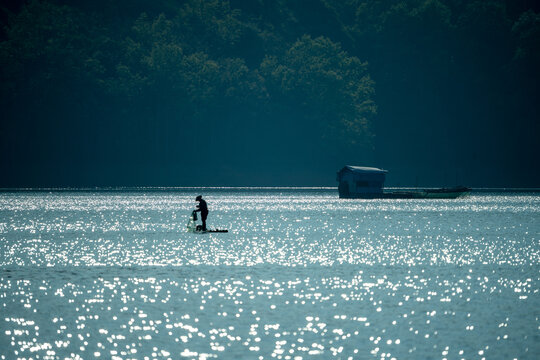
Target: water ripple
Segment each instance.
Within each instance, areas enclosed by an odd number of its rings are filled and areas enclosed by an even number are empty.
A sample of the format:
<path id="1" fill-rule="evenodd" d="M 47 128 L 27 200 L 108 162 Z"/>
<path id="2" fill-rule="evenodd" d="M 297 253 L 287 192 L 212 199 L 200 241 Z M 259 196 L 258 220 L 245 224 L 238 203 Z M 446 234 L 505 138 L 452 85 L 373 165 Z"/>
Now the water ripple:
<path id="1" fill-rule="evenodd" d="M 0 359 L 81 359 L 96 358 L 129 359 L 227 358 L 280 359 L 361 359 L 366 358 L 389 359 L 430 358 L 453 359 L 536 359 L 540 353 L 540 249 L 539 194 L 483 194 L 455 200 L 338 200 L 336 194 L 325 190 L 276 192 L 220 191 L 206 193 L 210 208 L 209 227 L 228 228 L 230 233 L 196 234 L 186 232 L 187 218 L 194 206 L 194 192 L 148 193 L 1 193 L 0 201 Z"/>

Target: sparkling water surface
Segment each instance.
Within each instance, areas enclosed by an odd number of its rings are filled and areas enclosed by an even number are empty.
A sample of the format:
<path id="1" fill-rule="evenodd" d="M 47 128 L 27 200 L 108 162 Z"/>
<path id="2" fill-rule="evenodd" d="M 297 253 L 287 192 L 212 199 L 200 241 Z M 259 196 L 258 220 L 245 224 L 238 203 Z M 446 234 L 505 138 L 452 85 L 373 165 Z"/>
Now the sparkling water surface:
<path id="1" fill-rule="evenodd" d="M 67 358 L 162 359 L 194 358 L 297 359 L 536 359 L 540 357 L 540 242 L 540 193 L 481 193 L 454 200 L 338 200 L 336 190 L 320 189 L 225 190 L 207 189 L 203 193 L 210 207 L 209 228 L 229 229 L 229 233 L 195 234 L 186 232 L 188 217 L 195 204 L 195 191 L 153 192 L 8 192 L 0 194 L 0 359 L 63 359 Z"/>

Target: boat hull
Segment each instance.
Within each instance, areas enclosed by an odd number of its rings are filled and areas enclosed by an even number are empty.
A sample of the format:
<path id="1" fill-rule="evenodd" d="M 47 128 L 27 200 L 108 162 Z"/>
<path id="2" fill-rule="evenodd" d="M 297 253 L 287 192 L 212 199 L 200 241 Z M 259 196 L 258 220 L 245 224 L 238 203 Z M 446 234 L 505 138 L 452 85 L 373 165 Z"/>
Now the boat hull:
<path id="1" fill-rule="evenodd" d="M 425 189 L 414 191 L 385 191 L 381 193 L 354 193 L 344 194 L 340 193 L 340 198 L 347 199 L 455 199 L 459 197 L 465 196 L 470 193 L 470 189 L 465 187 L 457 187 L 453 188 Z"/>

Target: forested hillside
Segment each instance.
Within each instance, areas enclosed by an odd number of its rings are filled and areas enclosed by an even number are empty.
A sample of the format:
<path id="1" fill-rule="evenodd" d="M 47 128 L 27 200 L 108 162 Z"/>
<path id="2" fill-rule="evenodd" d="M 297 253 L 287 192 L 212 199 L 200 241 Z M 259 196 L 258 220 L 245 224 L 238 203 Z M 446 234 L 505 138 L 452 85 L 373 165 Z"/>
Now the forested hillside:
<path id="1" fill-rule="evenodd" d="M 389 185 L 443 186 L 458 183 L 471 186 L 539 186 L 538 148 L 539 118 L 540 10 L 534 1 L 396 0 L 365 1 L 357 0 L 186 0 L 46 1 L 2 2 L 0 9 L 0 96 L 2 115 L 0 126 L 0 187 L 89 186 L 335 185 L 335 172 L 345 164 L 378 166 L 390 170 Z"/>

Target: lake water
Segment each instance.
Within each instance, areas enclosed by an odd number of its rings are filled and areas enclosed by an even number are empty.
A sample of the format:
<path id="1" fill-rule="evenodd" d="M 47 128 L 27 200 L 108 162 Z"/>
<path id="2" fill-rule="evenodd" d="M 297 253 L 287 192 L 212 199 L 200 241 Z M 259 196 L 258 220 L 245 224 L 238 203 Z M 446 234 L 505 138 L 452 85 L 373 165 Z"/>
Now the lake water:
<path id="1" fill-rule="evenodd" d="M 538 359 L 540 355 L 540 193 L 480 193 L 456 200 L 339 200 L 335 189 L 207 189 L 202 192 L 210 207 L 209 227 L 230 229 L 228 234 L 195 234 L 186 232 L 188 217 L 195 204 L 196 191 L 70 192 L 0 192 L 0 359 L 210 359 Z"/>

